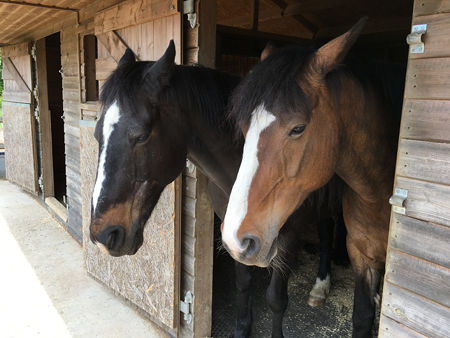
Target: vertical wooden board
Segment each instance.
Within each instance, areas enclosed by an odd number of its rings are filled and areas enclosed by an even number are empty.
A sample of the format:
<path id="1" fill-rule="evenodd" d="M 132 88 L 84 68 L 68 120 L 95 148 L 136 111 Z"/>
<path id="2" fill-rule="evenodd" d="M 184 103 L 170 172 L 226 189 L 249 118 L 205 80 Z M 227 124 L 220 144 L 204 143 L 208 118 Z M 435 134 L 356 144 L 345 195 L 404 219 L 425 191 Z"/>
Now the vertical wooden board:
<path id="1" fill-rule="evenodd" d="M 3 102 L 3 123 L 5 143 L 5 166 L 7 179 L 21 186 L 28 191 L 35 193 L 37 192 L 37 181 L 36 160 L 34 132 L 34 118 L 32 106 L 24 104 L 12 104 L 7 102 Z"/>
<path id="2" fill-rule="evenodd" d="M 176 53 L 175 62 L 180 65 L 182 59 L 181 40 L 181 14 L 176 14 L 169 17 L 154 20 L 154 59 L 157 60 L 163 55 L 167 48 L 171 39 L 173 39 L 175 44 L 176 49 Z"/>
<path id="3" fill-rule="evenodd" d="M 405 96 L 406 98 L 423 99 L 441 99 L 443 100 L 450 99 L 450 58 L 433 58 L 429 59 L 410 59 L 407 74 Z"/>
<path id="4" fill-rule="evenodd" d="M 127 47 L 131 49 L 135 54 L 137 56 L 138 60 L 141 60 L 141 33 L 142 25 L 137 25 L 135 26 L 134 26 L 119 30 L 115 31 L 116 34 L 125 42 L 126 42 Z"/>
<path id="5" fill-rule="evenodd" d="M 450 134 L 448 126 L 450 125 L 450 101 L 436 100 L 416 100 L 406 99 L 405 103 L 400 134 L 403 138 L 410 138 L 427 140 L 450 141 Z"/>
<path id="6" fill-rule="evenodd" d="M 81 126 L 81 169 L 83 173 L 82 182 L 82 199 L 85 263 L 88 272 L 132 302 L 145 311 L 156 323 L 161 324 L 171 329 L 175 329 L 178 325 L 178 293 L 176 282 L 178 279 L 176 249 L 176 233 L 180 230 L 175 228 L 175 183 L 169 184 L 166 188 L 145 227 L 144 236 L 144 243 L 136 255 L 115 258 L 103 253 L 89 241 L 89 234 L 91 195 L 95 182 L 97 161 L 98 157 L 97 143 L 93 136 L 93 128 Z"/>
<path id="7" fill-rule="evenodd" d="M 410 177 L 449 185 L 450 183 L 450 144 L 430 142 L 417 140 L 402 139 L 400 139 L 396 171 L 397 175 Z"/>
<path id="8" fill-rule="evenodd" d="M 425 44 L 424 53 L 410 53 L 409 55 L 410 59 L 427 58 L 446 57 L 450 56 L 450 13 L 443 14 L 440 14 L 413 18 L 412 25 L 427 24 L 427 28 L 426 33 L 422 36 L 422 40 Z"/>
<path id="9" fill-rule="evenodd" d="M 404 204 L 406 208 L 406 215 L 416 218 L 448 226 L 450 226 L 450 213 L 447 211 L 450 210 L 450 186 L 415 180 L 398 176 L 396 178 L 396 182 L 395 186 L 404 189 L 408 190 L 408 197 L 405 201 Z"/>
<path id="10" fill-rule="evenodd" d="M 425 338 L 427 337 L 393 320 L 388 317 L 381 315 L 380 320 L 379 333 L 378 338 Z"/>
<path id="11" fill-rule="evenodd" d="M 389 261 L 387 262 L 386 269 L 389 272 L 386 276 L 387 281 L 393 284 L 401 286 L 417 294 L 447 307 L 450 307 L 450 269 L 441 266 L 415 257 L 401 252 L 394 249 L 389 249 Z"/>
<path id="12" fill-rule="evenodd" d="M 435 224 L 426 222 L 398 214 L 393 214 L 391 226 L 391 230 L 389 242 L 390 247 L 397 249 L 414 256 L 450 268 L 450 236 L 450 228 L 445 226 Z"/>
<path id="13" fill-rule="evenodd" d="M 386 316 L 420 333 L 429 337 L 450 337 L 450 308 L 446 307 L 410 292 L 402 288 L 396 286 L 390 283 L 385 282 L 383 293 L 384 297 L 382 307 L 382 313 Z"/>
<path id="14" fill-rule="evenodd" d="M 154 22 L 152 21 L 142 25 L 141 32 L 141 44 L 140 42 L 141 50 L 141 60 L 144 61 L 153 61 L 155 60 L 154 55 Z"/>

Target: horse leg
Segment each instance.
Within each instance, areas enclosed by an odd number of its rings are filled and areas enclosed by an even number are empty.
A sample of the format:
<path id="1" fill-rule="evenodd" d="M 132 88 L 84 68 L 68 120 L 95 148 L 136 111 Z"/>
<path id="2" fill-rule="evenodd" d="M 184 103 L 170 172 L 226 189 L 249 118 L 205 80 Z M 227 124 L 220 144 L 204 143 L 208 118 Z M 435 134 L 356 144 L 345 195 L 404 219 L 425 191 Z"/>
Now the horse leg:
<path id="1" fill-rule="evenodd" d="M 375 315 L 375 302 L 379 297 L 378 293 L 383 269 L 375 269 L 369 266 L 368 259 L 359 251 L 350 238 L 348 238 L 347 243 L 355 279 L 354 303 L 352 321 L 353 319 L 353 331 L 352 338 L 372 338 L 372 328 Z"/>
<path id="2" fill-rule="evenodd" d="M 252 327 L 252 319 L 251 298 L 250 293 L 251 275 L 250 270 L 252 268 L 236 261 L 235 262 L 235 271 L 236 277 L 235 281 L 238 295 L 237 298 L 237 315 L 235 327 L 234 332 L 230 336 L 230 338 L 246 338 L 250 336 Z"/>
<path id="3" fill-rule="evenodd" d="M 346 242 L 347 232 L 344 221 L 342 212 L 337 215 L 337 221 L 335 225 L 336 227 L 336 236 L 334 241 L 335 245 L 335 249 L 333 253 L 333 260 L 336 265 L 346 267 L 350 265 L 350 261 L 347 250 Z"/>
<path id="4" fill-rule="evenodd" d="M 320 242 L 320 258 L 319 269 L 315 284 L 310 293 L 307 302 L 307 304 L 314 307 L 323 305 L 325 302 L 330 290 L 331 258 L 334 230 L 334 220 L 331 218 L 318 222 L 318 231 Z"/>
<path id="5" fill-rule="evenodd" d="M 296 246 L 298 234 L 290 231 L 286 232 L 281 232 L 278 238 L 278 254 L 275 260 L 282 263 L 280 264 L 274 264 L 273 272 L 270 285 L 267 290 L 266 295 L 269 306 L 273 314 L 272 327 L 272 338 L 283 338 L 282 323 L 284 315 L 288 305 L 288 281 L 293 263 L 295 259 Z M 285 224 L 286 229 L 289 228 L 289 225 Z"/>

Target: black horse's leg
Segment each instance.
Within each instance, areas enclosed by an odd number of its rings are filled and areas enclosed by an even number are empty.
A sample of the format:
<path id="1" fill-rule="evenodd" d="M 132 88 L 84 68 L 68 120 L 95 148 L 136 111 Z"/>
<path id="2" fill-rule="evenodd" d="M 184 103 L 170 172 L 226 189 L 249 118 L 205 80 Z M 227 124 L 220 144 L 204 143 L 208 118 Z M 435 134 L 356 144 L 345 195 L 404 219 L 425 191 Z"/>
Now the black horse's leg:
<path id="1" fill-rule="evenodd" d="M 354 304 L 352 320 L 353 320 L 353 331 L 352 338 L 372 338 L 372 328 L 375 315 L 375 300 L 379 298 L 378 294 L 382 272 L 382 270 L 373 269 L 369 265 L 366 258 L 361 254 L 349 238 L 347 241 L 355 279 Z"/>
<path id="2" fill-rule="evenodd" d="M 251 275 L 250 270 L 252 268 L 236 261 L 235 262 L 235 271 L 236 277 L 235 281 L 238 295 L 237 298 L 237 310 L 238 310 L 234 332 L 231 334 L 230 338 L 246 338 L 250 336 L 252 327 L 252 319 L 251 298 L 250 293 Z"/>
<path id="3" fill-rule="evenodd" d="M 330 290 L 331 260 L 334 230 L 334 222 L 332 218 L 331 218 L 318 222 L 318 231 L 320 242 L 320 261 L 318 274 L 316 278 L 316 282 L 309 295 L 307 302 L 309 306 L 320 306 L 324 304 Z"/>
<path id="4" fill-rule="evenodd" d="M 293 263 L 295 259 L 296 247 L 298 236 L 296 232 L 289 231 L 285 232 L 281 231 L 278 240 L 278 254 L 275 260 L 280 263 L 274 265 L 271 281 L 266 294 L 268 303 L 273 313 L 272 330 L 272 338 L 283 338 L 282 325 L 283 317 L 288 305 L 288 293 L 287 291 L 288 281 Z M 286 223 L 284 226 L 288 230 L 290 225 Z"/>
<path id="5" fill-rule="evenodd" d="M 335 244 L 335 249 L 333 253 L 333 260 L 336 265 L 345 267 L 349 266 L 350 262 L 349 256 L 347 251 L 346 240 L 347 232 L 344 221 L 342 212 L 337 216 L 336 225 L 335 223 L 336 230 L 336 234 L 334 242 Z"/>

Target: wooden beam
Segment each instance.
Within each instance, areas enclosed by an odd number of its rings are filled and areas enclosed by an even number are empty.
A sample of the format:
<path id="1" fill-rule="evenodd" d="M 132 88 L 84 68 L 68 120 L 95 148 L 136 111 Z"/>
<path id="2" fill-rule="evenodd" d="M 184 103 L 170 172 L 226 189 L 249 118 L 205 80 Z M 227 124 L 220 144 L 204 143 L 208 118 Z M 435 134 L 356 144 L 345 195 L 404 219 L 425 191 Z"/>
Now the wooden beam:
<path id="1" fill-rule="evenodd" d="M 3 59 L 4 65 L 4 66 L 12 76 L 19 87 L 20 91 L 22 92 L 31 93 L 31 89 L 30 89 L 20 73 L 18 71 L 11 59 L 7 57 Z"/>
<path id="2" fill-rule="evenodd" d="M 110 54 L 113 59 L 118 63 L 128 47 L 128 45 L 120 38 L 116 32 L 112 31 L 107 32 L 102 34 L 97 35 L 98 40 L 101 42 Z M 135 55 L 137 61 L 140 61 L 138 57 Z"/>
<path id="3" fill-rule="evenodd" d="M 78 12 L 81 10 L 66 7 L 62 7 L 45 5 L 30 3 L 17 1 L 1 0 L 0 1 L 0 3 L 15 5 L 22 6 L 27 6 L 40 8 L 47 9 L 58 10 L 67 11 Z"/>
<path id="4" fill-rule="evenodd" d="M 318 28 L 308 20 L 301 14 L 299 13 L 300 14 L 296 14 L 292 15 L 292 17 L 312 33 L 317 35 L 318 29 Z M 288 8 L 289 4 L 283 0 L 272 0 L 272 2 L 282 9 L 284 11 Z M 285 13 L 283 11 L 282 15 L 284 16 Z"/>
<path id="5" fill-rule="evenodd" d="M 31 52 L 31 44 L 27 42 L 26 43 L 16 44 L 17 45 L 7 46 L 3 47 L 1 53 L 2 57 L 14 57 L 18 56 L 29 55 Z"/>
<path id="6" fill-rule="evenodd" d="M 250 21 L 252 25 L 251 29 L 255 32 L 259 31 L 258 30 L 259 14 L 259 0 L 249 0 L 250 2 L 251 9 L 250 12 L 251 19 Z"/>

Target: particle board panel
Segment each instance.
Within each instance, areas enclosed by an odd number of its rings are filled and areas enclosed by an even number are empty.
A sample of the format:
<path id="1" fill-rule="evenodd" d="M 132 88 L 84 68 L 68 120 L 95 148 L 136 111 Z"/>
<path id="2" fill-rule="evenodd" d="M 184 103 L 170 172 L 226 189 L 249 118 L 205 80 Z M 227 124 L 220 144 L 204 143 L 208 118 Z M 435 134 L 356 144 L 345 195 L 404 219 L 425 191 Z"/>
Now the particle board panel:
<path id="1" fill-rule="evenodd" d="M 81 170 L 84 174 L 82 178 L 82 200 L 84 243 L 84 260 L 88 272 L 139 307 L 155 322 L 175 332 L 179 322 L 178 301 L 178 277 L 179 265 L 177 261 L 179 256 L 177 246 L 180 240 L 177 234 L 181 226 L 175 224 L 180 221 L 176 213 L 175 201 L 177 192 L 175 190 L 181 188 L 176 183 L 168 184 L 145 227 L 144 236 L 144 243 L 136 255 L 116 258 L 104 254 L 98 248 L 89 241 L 89 233 L 91 197 L 95 182 L 98 153 L 98 145 L 93 135 L 95 129 L 81 125 L 80 129 L 81 141 Z"/>
<path id="2" fill-rule="evenodd" d="M 450 134 L 447 126 L 450 125 L 450 101 L 438 100 L 416 100 L 406 99 L 405 103 L 400 134 L 404 138 L 409 138 L 443 142 L 450 142 Z"/>
<path id="3" fill-rule="evenodd" d="M 5 152 L 5 160 L 6 178 L 22 187 L 26 190 L 33 193 L 37 193 L 38 189 L 37 184 L 37 156 L 35 142 L 35 133 L 34 118 L 32 106 L 24 104 L 13 104 L 4 101 L 2 106 L 3 120 L 3 125 Z"/>
<path id="4" fill-rule="evenodd" d="M 389 283 L 401 286 L 415 293 L 442 305 L 450 307 L 450 282 L 450 269 L 415 257 L 394 249 L 390 249 L 390 258 L 386 265 L 386 269 L 390 273 L 386 276 Z"/>
<path id="5" fill-rule="evenodd" d="M 423 221 L 398 214 L 393 214 L 392 219 L 389 243 L 390 247 L 402 251 L 411 255 L 445 267 L 450 269 L 450 247 L 448 243 L 450 243 L 450 228 L 445 226 Z"/>
<path id="6" fill-rule="evenodd" d="M 397 162 L 397 175 L 404 176 L 450 185 L 450 143 L 438 143 L 425 141 L 404 139 L 400 139 L 400 141 Z"/>
<path id="7" fill-rule="evenodd" d="M 378 338 L 393 338 L 391 337 L 400 338 L 426 338 L 426 336 L 419 333 L 395 321 L 388 317 L 381 315 L 380 318 L 380 322 L 379 333 Z"/>
<path id="8" fill-rule="evenodd" d="M 450 13 L 434 15 L 417 17 L 413 18 L 413 25 L 423 24 L 427 24 L 427 31 L 422 37 L 422 41 L 425 43 L 424 53 L 410 53 L 410 59 L 427 58 L 446 57 L 450 56 Z"/>
<path id="9" fill-rule="evenodd" d="M 421 99 L 435 99 L 446 100 L 450 99 L 450 72 L 448 71 L 450 68 L 450 58 L 431 58 L 429 59 L 410 59 L 407 74 L 405 96 L 406 98 Z"/>
<path id="10" fill-rule="evenodd" d="M 395 186 L 401 188 L 408 190 L 408 197 L 403 204 L 406 208 L 406 215 L 415 218 L 440 224 L 447 226 L 450 226 L 450 213 L 447 211 L 450 210 L 450 186 L 444 185 L 397 176 Z"/>
<path id="11" fill-rule="evenodd" d="M 450 337 L 450 327 L 449 323 L 450 313 L 450 308 L 429 300 L 407 290 L 386 282 L 384 286 L 383 293 L 384 297 L 382 307 L 382 311 L 384 315 L 428 337 Z"/>

